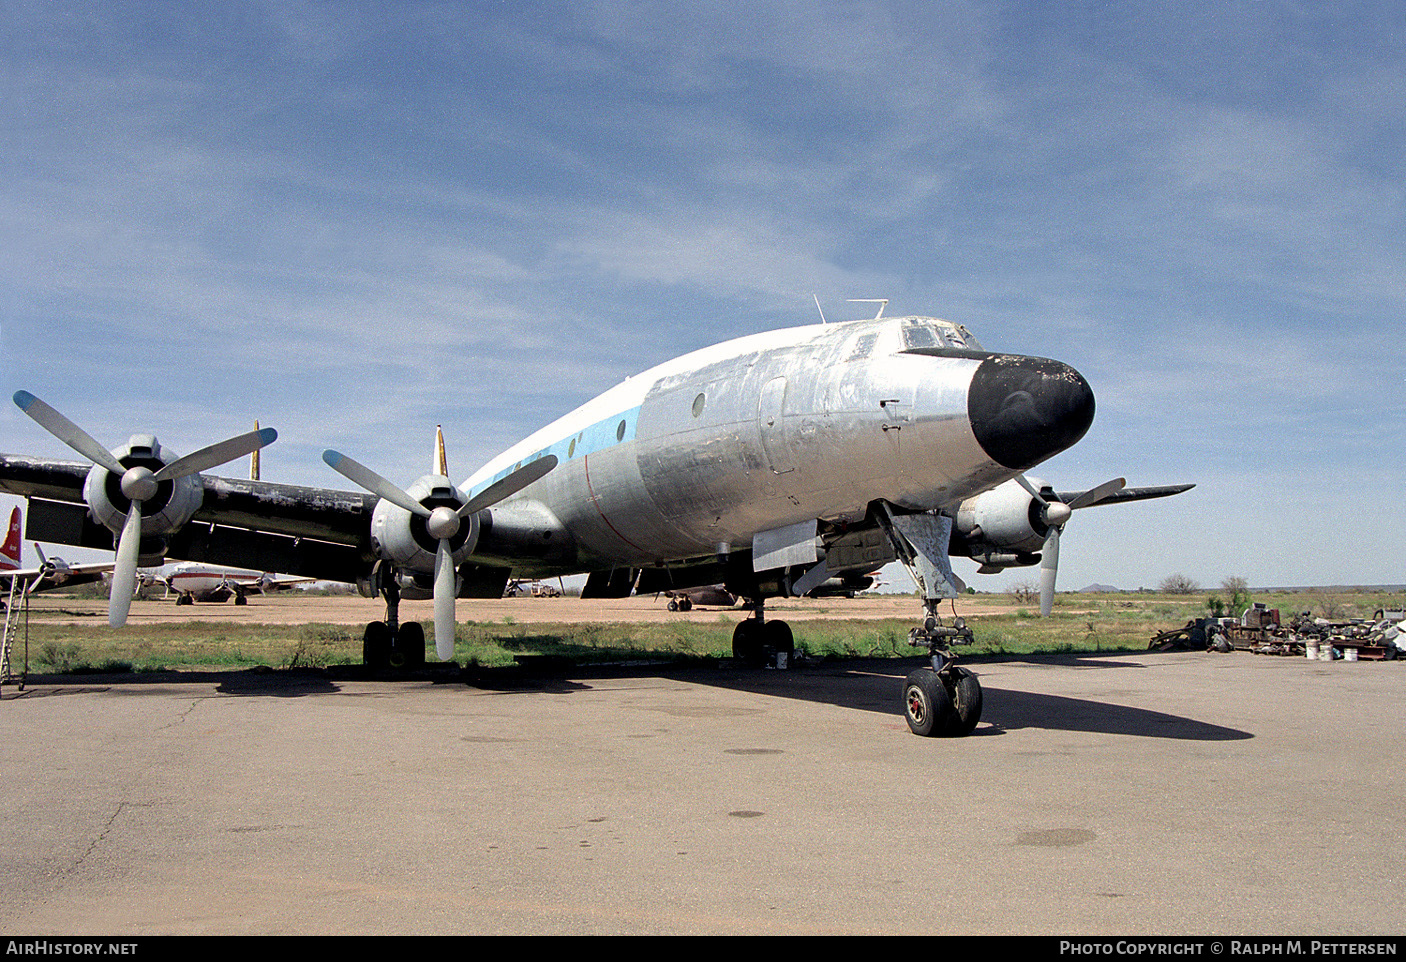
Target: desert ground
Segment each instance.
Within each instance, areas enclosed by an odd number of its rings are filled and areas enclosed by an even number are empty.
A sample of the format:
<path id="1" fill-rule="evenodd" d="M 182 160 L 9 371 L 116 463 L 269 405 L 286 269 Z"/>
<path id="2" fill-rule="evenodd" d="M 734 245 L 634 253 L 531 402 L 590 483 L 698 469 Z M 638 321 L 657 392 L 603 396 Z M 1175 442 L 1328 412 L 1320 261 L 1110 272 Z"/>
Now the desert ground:
<path id="1" fill-rule="evenodd" d="M 246 606 L 208 603 L 177 607 L 172 599 L 134 600 L 128 624 L 145 625 L 198 621 L 255 624 L 359 624 L 384 618 L 385 602 L 354 596 L 328 596 L 291 592 L 274 596 L 252 596 Z M 742 608 L 696 607 L 688 612 L 669 612 L 665 597 L 639 596 L 621 599 L 540 598 L 460 599 L 457 606 L 458 621 L 537 623 L 715 621 L 720 617 L 745 618 L 749 613 Z M 778 599 L 767 602 L 767 616 L 793 621 L 832 618 L 861 619 L 920 619 L 922 602 L 910 595 L 884 595 L 844 599 Z M 31 618 L 37 621 L 77 623 L 106 620 L 106 601 L 37 595 L 31 603 Z M 955 613 L 966 617 L 1012 611 L 1010 601 L 1004 597 L 982 600 L 959 599 Z M 432 620 L 432 601 L 401 601 L 400 620 Z M 950 615 L 954 606 L 945 602 L 942 613 Z"/>

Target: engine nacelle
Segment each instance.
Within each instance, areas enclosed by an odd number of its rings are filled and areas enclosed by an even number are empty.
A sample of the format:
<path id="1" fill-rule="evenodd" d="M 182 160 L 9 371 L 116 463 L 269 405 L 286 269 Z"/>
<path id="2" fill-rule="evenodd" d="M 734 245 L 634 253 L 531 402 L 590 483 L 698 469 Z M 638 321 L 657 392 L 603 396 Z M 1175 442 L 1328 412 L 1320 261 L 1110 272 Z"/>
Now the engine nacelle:
<path id="1" fill-rule="evenodd" d="M 142 502 L 142 539 L 160 539 L 163 547 L 165 539 L 185 525 L 202 504 L 204 496 L 203 483 L 199 475 L 193 474 L 156 484 L 156 493 Z M 122 532 L 132 501 L 122 490 L 122 477 L 96 464 L 85 478 L 83 495 L 93 518 L 117 535 Z M 178 459 L 178 455 L 162 447 L 153 435 L 133 435 L 126 444 L 112 450 L 113 457 L 126 468 L 143 467 L 155 472 Z M 144 556 L 154 554 L 152 550 L 143 550 Z"/>
<path id="2" fill-rule="evenodd" d="M 854 598 L 858 593 L 869 590 L 873 585 L 875 580 L 872 576 L 847 575 L 840 577 L 833 577 L 825 580 L 810 592 L 809 596 L 813 598 L 836 597 Z"/>
<path id="3" fill-rule="evenodd" d="M 1037 565 L 1041 560 L 1041 554 L 1035 553 L 1016 553 L 992 551 L 974 552 L 970 557 L 980 565 L 979 573 L 995 573 L 1010 567 L 1020 567 Z"/>
<path id="4" fill-rule="evenodd" d="M 1000 567 L 1035 564 L 1049 531 L 1049 525 L 1044 522 L 1042 507 L 1016 480 L 1011 480 L 959 504 L 953 531 L 952 553 L 970 557 L 992 567 Z M 1029 479 L 1048 500 L 1056 499 L 1052 489 L 1035 479 Z"/>
<path id="5" fill-rule="evenodd" d="M 438 547 L 438 539 L 429 532 L 426 520 L 383 498 L 373 511 L 371 530 L 372 547 L 381 558 L 406 571 L 433 574 Z M 405 491 L 409 496 L 431 510 L 442 507 L 458 510 L 467 500 L 446 476 L 430 475 L 419 479 Z M 472 554 L 479 537 L 479 524 L 476 514 L 460 519 L 458 531 L 448 539 L 456 568 Z"/>

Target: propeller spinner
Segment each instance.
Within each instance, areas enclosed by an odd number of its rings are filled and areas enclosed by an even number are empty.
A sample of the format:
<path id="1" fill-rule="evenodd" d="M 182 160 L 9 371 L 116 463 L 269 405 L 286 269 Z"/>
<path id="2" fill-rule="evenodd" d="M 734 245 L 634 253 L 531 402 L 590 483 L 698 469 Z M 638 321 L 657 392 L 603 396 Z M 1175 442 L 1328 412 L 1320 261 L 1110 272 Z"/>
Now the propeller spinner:
<path id="1" fill-rule="evenodd" d="M 17 391 L 13 397 L 15 404 L 42 427 L 95 465 L 84 490 L 96 489 L 94 472 L 103 471 L 119 479 L 120 493 L 129 502 L 120 527 L 94 511 L 118 535 L 109 604 L 109 624 L 116 628 L 125 624 L 134 592 L 141 540 L 146 503 L 158 498 L 164 484 L 194 477 L 200 473 L 254 452 L 277 439 L 277 432 L 271 428 L 254 431 L 211 445 L 167 463 L 160 462 L 154 437 L 143 447 L 149 447 L 159 465 L 155 470 L 148 464 L 124 464 L 117 453 L 122 447 L 110 452 L 82 429 L 49 405 L 27 391 Z M 188 511 L 179 512 L 176 519 L 167 519 L 162 526 L 172 531 L 186 522 L 198 503 L 192 503 Z M 127 447 L 129 451 L 137 446 L 138 437 L 134 437 Z"/>

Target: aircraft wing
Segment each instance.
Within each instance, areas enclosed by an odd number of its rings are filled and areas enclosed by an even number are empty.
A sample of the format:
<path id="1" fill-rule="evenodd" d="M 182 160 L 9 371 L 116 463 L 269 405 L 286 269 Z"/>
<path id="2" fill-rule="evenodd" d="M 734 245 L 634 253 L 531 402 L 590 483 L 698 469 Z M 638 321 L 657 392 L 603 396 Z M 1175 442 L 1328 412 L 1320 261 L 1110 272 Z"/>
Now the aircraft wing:
<path id="1" fill-rule="evenodd" d="M 289 590 L 298 585 L 313 583 L 319 579 L 311 577 L 288 577 L 273 575 L 266 575 L 249 582 L 248 586 L 262 593 L 285 591 Z"/>
<path id="2" fill-rule="evenodd" d="M 186 525 L 171 535 L 165 555 L 172 558 L 353 583 L 366 574 L 371 564 L 370 521 L 377 498 L 369 494 L 202 475 L 202 501 Z M 32 540 L 111 551 L 114 547 L 113 533 L 91 519 L 82 489 L 91 466 L 85 462 L 0 454 L 0 492 L 29 498 L 26 536 Z"/>
<path id="3" fill-rule="evenodd" d="M 99 581 L 114 568 L 114 564 L 110 562 L 76 564 L 46 564 L 35 568 L 0 570 L 0 580 L 18 580 L 27 592 L 32 593 L 63 587 L 72 587 Z"/>

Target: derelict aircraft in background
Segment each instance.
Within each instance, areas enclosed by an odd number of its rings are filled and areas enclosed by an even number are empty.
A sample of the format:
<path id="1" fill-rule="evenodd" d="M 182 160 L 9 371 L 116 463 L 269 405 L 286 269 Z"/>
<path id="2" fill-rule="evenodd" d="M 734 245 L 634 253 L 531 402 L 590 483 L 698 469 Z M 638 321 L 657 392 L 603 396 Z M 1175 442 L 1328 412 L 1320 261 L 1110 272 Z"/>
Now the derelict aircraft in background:
<path id="1" fill-rule="evenodd" d="M 8 582 L 0 593 L 0 606 L 12 603 L 19 597 L 39 591 L 62 587 L 73 587 L 103 580 L 114 567 L 113 563 L 105 562 L 70 564 L 58 557 L 48 558 L 36 542 L 34 546 L 40 557 L 40 566 L 31 568 L 22 568 L 21 510 L 16 506 L 12 511 L 6 537 L 0 548 L 0 579 Z"/>
<path id="2" fill-rule="evenodd" d="M 296 585 L 310 583 L 315 580 L 309 577 L 285 577 L 269 572 L 188 562 L 181 562 L 152 568 L 139 569 L 138 581 L 141 586 L 163 585 L 168 592 L 176 595 L 176 605 L 181 606 L 201 602 L 222 603 L 232 598 L 235 605 L 246 605 L 248 594 L 263 594 L 290 589 Z"/>
<path id="3" fill-rule="evenodd" d="M 928 736 L 970 733 L 981 713 L 981 688 L 975 676 L 953 662 L 951 645 L 972 638 L 960 618 L 947 627 L 938 615 L 939 602 L 965 588 L 950 567 L 949 555 L 973 558 L 983 573 L 1041 563 L 1043 611 L 1052 603 L 1060 534 L 1075 508 L 1177 494 L 1191 485 L 1128 489 L 1120 478 L 1084 492 L 1062 493 L 1022 473 L 1079 441 L 1093 421 L 1095 395 L 1079 372 L 1056 360 L 984 351 L 966 327 L 926 316 L 874 319 L 813 325 L 752 335 L 686 354 L 631 378 L 525 438 L 456 486 L 439 466 L 404 489 L 344 455 L 328 450 L 323 459 L 368 494 L 201 475 L 273 441 L 273 430 L 256 431 L 178 458 L 145 433 L 110 451 L 46 403 L 22 390 L 13 399 L 36 422 L 86 458 L 83 462 L 0 454 L 0 490 L 30 498 L 29 537 L 57 543 L 117 549 L 109 621 L 124 622 L 138 563 L 172 557 L 360 584 L 386 598 L 386 619 L 366 626 L 364 650 L 367 663 L 419 663 L 426 652 L 423 628 L 397 620 L 402 591 L 432 594 L 437 657 L 453 658 L 455 597 L 500 597 L 509 577 L 541 578 L 588 572 L 582 597 L 607 597 L 716 584 L 751 602 L 751 614 L 734 629 L 734 654 L 751 662 L 794 647 L 787 623 L 764 618 L 766 598 L 804 595 L 832 579 L 867 573 L 895 559 L 904 562 L 924 591 L 925 615 L 909 639 L 928 648 L 932 665 L 909 674 L 902 698 L 911 730 Z"/>

